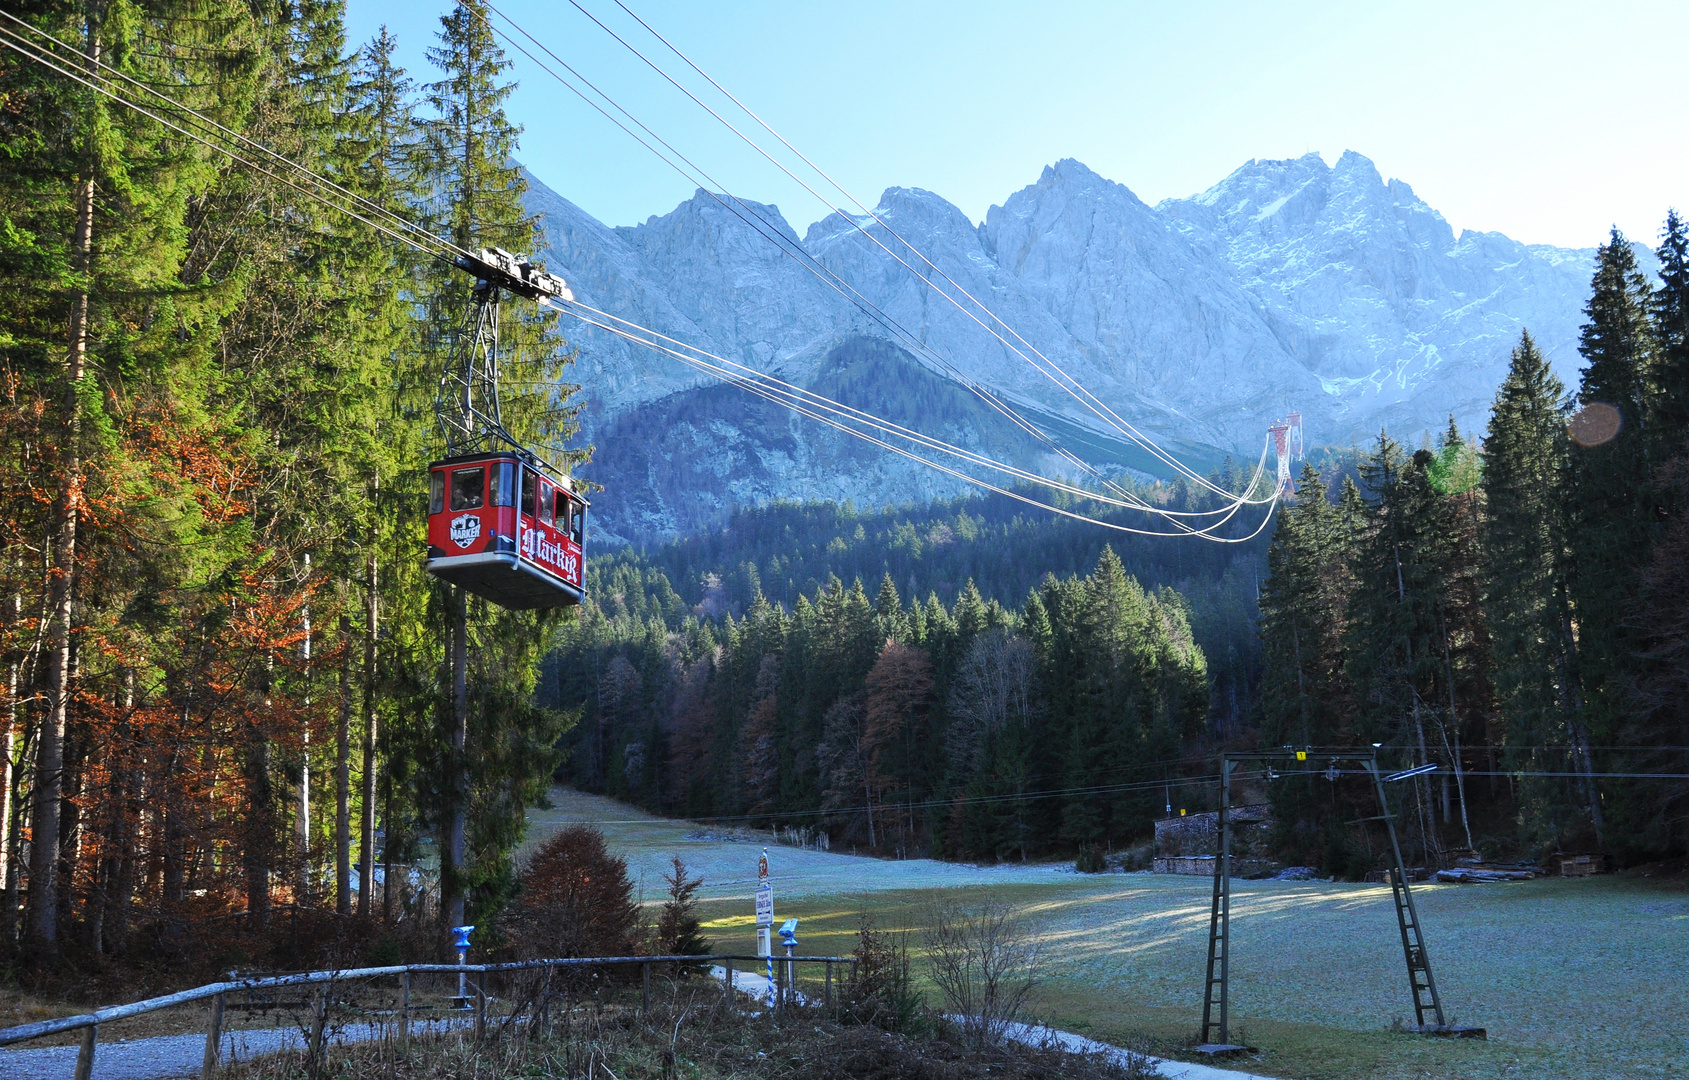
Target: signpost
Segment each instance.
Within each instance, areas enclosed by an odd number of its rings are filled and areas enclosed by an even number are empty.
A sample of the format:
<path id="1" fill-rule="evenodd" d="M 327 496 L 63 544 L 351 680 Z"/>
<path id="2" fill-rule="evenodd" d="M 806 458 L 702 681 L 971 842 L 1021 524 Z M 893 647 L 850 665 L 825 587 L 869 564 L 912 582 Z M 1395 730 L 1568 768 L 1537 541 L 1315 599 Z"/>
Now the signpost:
<path id="1" fill-rule="evenodd" d="M 755 911 L 757 930 L 757 954 L 765 959 L 770 1007 L 774 1005 L 774 992 L 775 972 L 772 942 L 772 928 L 774 923 L 773 890 L 768 878 L 769 869 L 767 848 L 763 848 L 758 863 L 759 883 L 755 892 Z"/>

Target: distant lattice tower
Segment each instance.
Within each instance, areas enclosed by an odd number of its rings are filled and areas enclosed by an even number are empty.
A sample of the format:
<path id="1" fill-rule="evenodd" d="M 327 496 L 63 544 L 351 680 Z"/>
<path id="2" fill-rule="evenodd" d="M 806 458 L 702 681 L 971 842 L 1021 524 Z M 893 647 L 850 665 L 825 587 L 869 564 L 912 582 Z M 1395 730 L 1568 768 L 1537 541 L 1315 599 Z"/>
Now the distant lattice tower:
<path id="1" fill-rule="evenodd" d="M 1305 447 L 1303 434 L 1302 417 L 1301 412 L 1289 412 L 1285 419 L 1290 428 L 1288 439 L 1289 443 L 1289 451 L 1292 458 L 1298 460 L 1305 460 Z"/>
<path id="2" fill-rule="evenodd" d="M 1269 425 L 1269 430 L 1272 436 L 1277 462 L 1277 470 L 1278 490 L 1285 495 L 1293 492 L 1290 471 L 1290 437 L 1293 427 L 1290 421 L 1280 419 Z"/>

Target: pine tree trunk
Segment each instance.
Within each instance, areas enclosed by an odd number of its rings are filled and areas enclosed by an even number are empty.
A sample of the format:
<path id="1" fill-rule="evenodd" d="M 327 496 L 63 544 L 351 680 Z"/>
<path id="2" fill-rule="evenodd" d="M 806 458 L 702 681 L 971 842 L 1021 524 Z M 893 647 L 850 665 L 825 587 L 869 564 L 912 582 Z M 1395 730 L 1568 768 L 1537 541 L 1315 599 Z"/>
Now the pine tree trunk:
<path id="1" fill-rule="evenodd" d="M 368 917 L 372 912 L 374 901 L 374 839 L 375 833 L 377 764 L 376 760 L 377 718 L 375 703 L 376 671 L 376 648 L 378 624 L 377 561 L 372 547 L 367 562 L 366 593 L 366 630 L 364 646 L 363 701 L 364 724 L 362 750 L 362 795 L 359 862 L 360 872 L 359 914 Z"/>
<path id="2" fill-rule="evenodd" d="M 80 858 L 82 842 L 85 834 L 82 810 L 83 783 L 90 749 L 86 726 L 67 727 L 65 743 L 59 841 L 59 858 L 56 870 L 58 911 L 57 922 L 61 929 L 71 925 L 74 915 L 74 870 Z M 73 645 L 70 684 L 74 688 L 79 682 L 78 650 Z"/>
<path id="3" fill-rule="evenodd" d="M 15 659 L 11 665 L 7 691 L 7 705 L 4 736 L 0 743 L 0 795 L 0 888 L 3 888 L 14 868 L 11 846 L 14 772 L 17 731 L 17 708 L 20 665 Z M 10 911 L 0 915 L 0 939 L 9 939 L 10 923 Z M 21 602 L 21 597 L 14 600 L 14 627 L 16 622 L 15 615 Z"/>
<path id="4" fill-rule="evenodd" d="M 271 859 L 274 836 L 272 793 L 270 774 L 271 761 L 270 744 L 256 725 L 250 725 L 248 745 L 246 749 L 247 815 L 244 843 L 244 866 L 247 896 L 247 928 L 249 932 L 260 932 L 269 929 L 271 912 Z"/>
<path id="5" fill-rule="evenodd" d="M 7 873 L 4 885 L 3 922 L 0 926 L 5 941 L 9 944 L 17 942 L 20 929 L 19 923 L 23 872 L 23 858 L 22 835 L 31 823 L 28 818 L 30 807 L 24 800 L 18 798 L 13 801 L 11 840 Z M 23 786 L 21 777 L 14 777 L 16 790 L 21 792 Z"/>
<path id="6" fill-rule="evenodd" d="M 72 627 L 78 517 L 82 483 L 80 455 L 81 415 L 79 387 L 86 368 L 90 295 L 84 288 L 72 297 L 63 401 L 60 490 L 54 506 L 53 549 L 54 563 L 49 590 L 51 599 L 47 640 L 46 707 L 38 734 L 30 867 L 28 935 L 34 947 L 55 951 L 58 935 L 58 874 L 64 740 L 69 710 Z M 77 191 L 73 261 L 77 274 L 86 275 L 91 263 L 94 181 L 91 175 L 82 180 Z M 98 45 L 90 27 L 89 56 L 98 57 Z"/>
<path id="7" fill-rule="evenodd" d="M 442 884 L 442 912 L 450 941 L 449 927 L 462 925 L 465 915 L 465 899 L 462 872 L 465 862 L 468 785 L 466 754 L 468 715 L 467 690 L 467 617 L 465 592 L 454 584 L 451 590 L 448 642 L 453 712 L 449 764 L 451 802 L 443 851 Z"/>
<path id="8" fill-rule="evenodd" d="M 1584 721 L 1576 656 L 1576 638 L 1571 626 L 1569 606 L 1563 594 L 1559 596 L 1560 634 L 1560 647 L 1557 651 L 1562 705 L 1573 746 L 1574 764 L 1581 777 L 1586 801 L 1599 847 L 1605 850 L 1605 825 L 1598 788 L 1594 780 L 1592 758 L 1587 731 Z"/>
<path id="9" fill-rule="evenodd" d="M 294 819 L 296 866 L 295 903 L 308 903 L 314 891 L 311 879 L 311 753 L 309 718 L 312 712 L 313 630 L 310 605 L 303 606 L 304 709 L 306 720 L 301 726 L 301 746 L 298 761 L 297 805 Z M 307 553 L 304 558 L 305 576 L 309 579 L 311 571 L 311 556 Z"/>
<path id="10" fill-rule="evenodd" d="M 383 903 L 382 917 L 384 922 L 392 922 L 393 918 L 395 883 L 393 872 L 392 854 L 394 846 L 394 824 L 392 814 L 392 779 L 390 773 L 383 786 L 383 818 L 387 831 L 382 848 L 383 882 L 382 905 Z"/>
<path id="11" fill-rule="evenodd" d="M 1452 655 L 1448 638 L 1446 620 L 1440 620 L 1445 656 L 1445 669 L 1450 702 L 1449 723 L 1444 733 L 1445 749 L 1450 753 L 1458 795 L 1462 823 L 1469 851 L 1476 850 L 1470 827 L 1461 753 L 1461 745 L 1452 662 Z M 1452 729 L 1453 747 L 1448 746 L 1448 729 Z M 1447 792 L 1445 786 L 1445 806 L 1447 802 Z"/>
<path id="12" fill-rule="evenodd" d="M 336 797 L 335 842 L 336 887 L 335 911 L 343 915 L 351 914 L 350 849 L 350 720 L 352 708 L 351 677 L 351 639 L 349 618 L 343 613 L 338 621 L 342 652 L 339 676 L 340 697 L 336 733 Z"/>

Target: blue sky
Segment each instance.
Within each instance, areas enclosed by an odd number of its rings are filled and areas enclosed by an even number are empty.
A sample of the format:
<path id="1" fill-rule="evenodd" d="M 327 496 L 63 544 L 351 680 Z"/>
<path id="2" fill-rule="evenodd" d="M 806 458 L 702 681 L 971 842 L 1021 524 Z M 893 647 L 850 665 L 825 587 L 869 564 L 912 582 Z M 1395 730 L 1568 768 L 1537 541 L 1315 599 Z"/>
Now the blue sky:
<path id="1" fill-rule="evenodd" d="M 1614 223 L 1637 239 L 1653 241 L 1668 205 L 1689 209 L 1689 134 L 1681 72 L 1689 15 L 1687 2 L 1588 3 L 1536 2 L 1281 3 L 933 2 L 910 0 L 693 2 L 622 0 L 856 195 L 870 203 L 888 185 L 921 186 L 944 196 L 976 220 L 1061 157 L 1075 157 L 1149 202 L 1198 193 L 1247 160 L 1357 150 L 1441 211 L 1456 229 L 1494 230 L 1531 243 L 1593 246 Z M 502 10 L 737 194 L 777 204 L 800 233 L 826 209 L 564 0 L 497 0 Z M 625 225 L 674 208 L 694 187 L 510 49 L 519 82 L 508 111 L 525 129 L 521 157 L 544 182 L 604 221 Z M 420 82 L 433 77 L 423 51 L 432 43 L 445 0 L 347 0 L 350 33 L 361 42 L 385 22 L 401 41 L 401 61 Z M 608 0 L 579 2 L 677 74 L 682 63 Z M 693 75 L 683 80 L 713 104 L 729 105 Z"/>

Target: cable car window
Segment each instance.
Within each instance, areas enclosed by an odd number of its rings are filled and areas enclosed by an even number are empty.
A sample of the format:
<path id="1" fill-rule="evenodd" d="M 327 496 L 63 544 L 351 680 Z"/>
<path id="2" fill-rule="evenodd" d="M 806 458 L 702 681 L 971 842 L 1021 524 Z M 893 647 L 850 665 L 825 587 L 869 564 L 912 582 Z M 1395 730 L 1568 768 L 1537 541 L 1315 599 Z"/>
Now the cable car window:
<path id="1" fill-rule="evenodd" d="M 431 472 L 430 514 L 436 514 L 442 512 L 445 507 L 445 473 L 442 469 Z"/>
<path id="2" fill-rule="evenodd" d="M 454 511 L 476 509 L 484 505 L 485 469 L 481 467 L 467 468 L 453 471 L 450 509 Z"/>
<path id="3" fill-rule="evenodd" d="M 549 525 L 554 523 L 554 512 L 553 502 L 556 490 L 549 484 L 542 484 L 540 492 L 540 503 L 539 518 L 542 523 Z"/>
<path id="4" fill-rule="evenodd" d="M 564 492 L 559 490 L 556 500 L 556 527 L 561 531 L 567 533 L 571 531 L 575 507 L 572 499 Z"/>
<path id="5" fill-rule="evenodd" d="M 515 502 L 515 464 L 511 462 L 499 462 L 494 466 L 493 479 L 493 506 L 512 506 Z"/>
<path id="6" fill-rule="evenodd" d="M 585 505 L 574 507 L 573 521 L 570 532 L 573 539 L 577 545 L 584 545 L 584 535 Z"/>
<path id="7" fill-rule="evenodd" d="M 522 483 L 520 511 L 525 514 L 537 517 L 537 509 L 535 502 L 537 495 L 537 487 L 535 473 L 530 469 L 524 468 L 522 472 Z"/>

